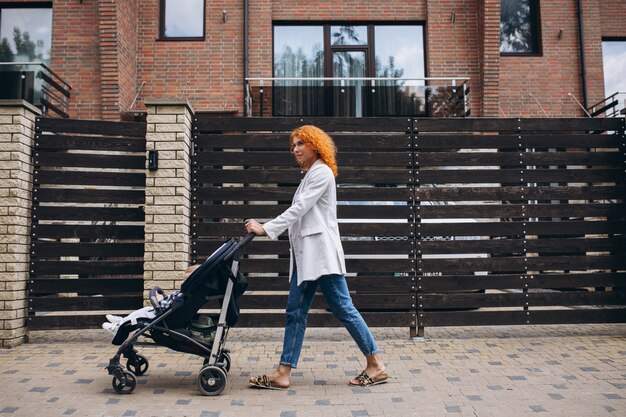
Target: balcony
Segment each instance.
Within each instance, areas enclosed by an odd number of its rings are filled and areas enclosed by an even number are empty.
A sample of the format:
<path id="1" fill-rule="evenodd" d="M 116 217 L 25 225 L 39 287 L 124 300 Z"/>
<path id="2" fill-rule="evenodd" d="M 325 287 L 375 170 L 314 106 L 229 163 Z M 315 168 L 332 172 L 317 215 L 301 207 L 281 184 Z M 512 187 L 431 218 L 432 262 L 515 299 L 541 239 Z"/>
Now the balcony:
<path id="1" fill-rule="evenodd" d="M 596 103 L 587 109 L 586 113 L 591 117 L 621 117 L 626 115 L 626 92 L 621 92 L 619 91 L 606 98 Z"/>
<path id="2" fill-rule="evenodd" d="M 22 99 L 41 109 L 43 114 L 49 116 L 55 115 L 68 119 L 68 101 L 70 97 L 71 86 L 62 79 L 42 62 L 0 62 L 0 99 Z"/>
<path id="3" fill-rule="evenodd" d="M 320 78 L 246 78 L 246 115 L 261 117 L 299 116 L 318 117 L 398 117 L 402 116 L 421 117 L 466 117 L 470 115 L 468 78 L 358 78 L 354 77 L 342 78 L 318 77 Z"/>

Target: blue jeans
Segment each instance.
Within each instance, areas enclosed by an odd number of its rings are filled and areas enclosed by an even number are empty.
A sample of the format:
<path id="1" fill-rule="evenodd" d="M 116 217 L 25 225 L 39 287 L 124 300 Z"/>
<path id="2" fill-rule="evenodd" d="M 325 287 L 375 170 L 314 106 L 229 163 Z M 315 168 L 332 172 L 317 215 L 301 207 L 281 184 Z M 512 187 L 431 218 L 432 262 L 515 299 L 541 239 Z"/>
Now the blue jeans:
<path id="1" fill-rule="evenodd" d="M 283 352 L 280 359 L 280 364 L 296 367 L 300 354 L 305 333 L 308 313 L 318 286 L 320 287 L 327 303 L 335 317 L 342 322 L 364 355 L 371 355 L 378 352 L 376 342 L 358 310 L 354 306 L 350 296 L 345 277 L 341 275 L 332 274 L 323 276 L 315 281 L 305 281 L 299 287 L 295 270 L 291 280 L 286 312 L 286 321 L 283 348 Z"/>

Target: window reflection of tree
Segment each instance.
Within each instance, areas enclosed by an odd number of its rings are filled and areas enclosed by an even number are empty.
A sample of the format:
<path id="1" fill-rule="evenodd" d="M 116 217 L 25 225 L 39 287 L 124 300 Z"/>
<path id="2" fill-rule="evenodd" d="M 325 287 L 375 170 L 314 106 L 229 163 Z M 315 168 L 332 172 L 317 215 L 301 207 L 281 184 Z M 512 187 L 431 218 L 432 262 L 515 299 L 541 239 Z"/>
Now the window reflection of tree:
<path id="1" fill-rule="evenodd" d="M 533 46 L 531 19 L 531 0 L 501 0 L 501 20 L 500 25 L 501 41 L 500 52 L 532 52 Z"/>
<path id="2" fill-rule="evenodd" d="M 29 62 L 36 61 L 43 61 L 44 59 L 43 51 L 44 45 L 44 40 L 39 40 L 33 41 L 28 31 L 22 32 L 20 28 L 14 26 L 13 33 L 13 41 L 17 51 L 14 53 L 7 38 L 4 36 L 0 42 L 0 62 L 12 62 L 15 60 L 15 56 L 24 56 Z"/>
<path id="3" fill-rule="evenodd" d="M 357 45 L 366 44 L 366 42 L 360 40 L 359 35 L 355 26 L 340 26 L 337 32 L 332 33 L 332 45 Z"/>
<path id="4" fill-rule="evenodd" d="M 324 107 L 324 99 L 322 89 L 323 81 L 274 81 L 273 104 L 273 110 L 275 115 L 291 116 L 296 115 L 323 115 Z M 278 78 L 311 78 L 323 76 L 324 54 L 320 44 L 314 44 L 309 54 L 301 46 L 294 50 L 291 46 L 285 46 L 275 59 L 274 68 L 274 76 Z"/>

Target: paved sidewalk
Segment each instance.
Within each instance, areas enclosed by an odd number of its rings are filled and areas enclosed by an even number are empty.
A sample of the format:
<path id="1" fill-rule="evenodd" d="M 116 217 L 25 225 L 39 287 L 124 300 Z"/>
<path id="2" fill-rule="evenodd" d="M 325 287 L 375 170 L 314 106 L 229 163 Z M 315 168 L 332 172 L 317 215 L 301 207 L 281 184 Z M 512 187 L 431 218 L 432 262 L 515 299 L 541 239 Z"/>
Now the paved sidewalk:
<path id="1" fill-rule="evenodd" d="M 195 379 L 202 362 L 199 358 L 154 347 L 139 348 L 151 363 L 148 373 L 138 379 L 138 385 L 133 395 L 116 395 L 111 387 L 111 378 L 104 369 L 116 348 L 103 330 L 31 332 L 31 342 L 14 349 L 0 351 L 0 416 L 194 416 L 198 417 L 255 416 L 269 417 L 342 416 L 451 416 L 511 417 L 528 416 L 626 416 L 626 325 L 581 325 L 567 326 L 493 327 L 427 329 L 425 341 L 413 341 L 408 336 L 408 329 L 373 329 L 393 380 L 387 384 L 369 388 L 350 388 L 346 382 L 361 370 L 364 364 L 355 346 L 344 329 L 309 329 L 300 363 L 288 391 L 270 391 L 247 388 L 248 375 L 270 371 L 276 365 L 282 340 L 282 329 L 232 329 L 227 345 L 232 351 L 232 366 L 227 387 L 220 397 L 204 397 L 196 390 Z"/>

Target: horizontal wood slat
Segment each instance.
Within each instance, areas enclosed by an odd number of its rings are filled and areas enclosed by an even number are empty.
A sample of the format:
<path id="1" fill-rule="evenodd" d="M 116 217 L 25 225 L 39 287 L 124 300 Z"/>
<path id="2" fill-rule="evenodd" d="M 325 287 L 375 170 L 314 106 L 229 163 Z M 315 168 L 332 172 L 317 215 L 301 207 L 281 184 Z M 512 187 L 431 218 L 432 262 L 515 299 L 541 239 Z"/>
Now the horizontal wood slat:
<path id="1" fill-rule="evenodd" d="M 571 292 L 515 293 L 503 293 L 505 292 L 482 294 L 471 293 L 459 294 L 427 294 L 421 299 L 424 309 L 442 308 L 453 309 L 467 309 L 481 307 L 501 307 L 548 306 L 571 306 L 594 305 L 626 305 L 626 295 L 623 291 L 617 292 L 612 292 L 569 291 Z"/>
<path id="2" fill-rule="evenodd" d="M 512 238 L 489 240 L 484 239 L 476 240 L 457 240 L 423 241 L 419 242 L 422 255 L 437 254 L 462 254 L 467 253 L 482 254 L 500 254 L 523 253 L 525 248 L 529 254 L 539 252 L 543 255 L 553 253 L 565 254 L 570 253 L 608 251 L 615 253 L 626 253 L 626 241 L 623 237 L 565 238 L 525 239 L 521 237 L 517 239 Z"/>
<path id="3" fill-rule="evenodd" d="M 349 272 L 368 273 L 376 272 L 385 273 L 393 272 L 400 273 L 408 273 L 414 271 L 414 262 L 410 259 L 406 258 L 398 259 L 391 259 L 377 258 L 372 256 L 368 259 L 346 259 L 346 267 Z M 283 258 L 281 259 L 246 259 L 240 266 L 240 270 L 247 273 L 265 273 L 288 272 L 289 268 L 289 258 Z M 387 289 L 381 289 L 382 293 Z"/>
<path id="4" fill-rule="evenodd" d="M 194 137 L 194 144 L 202 149 L 242 149 L 253 150 L 257 149 L 272 150 L 289 150 L 289 133 L 258 133 L 227 134 L 199 134 Z M 346 133 L 338 132 L 331 135 L 338 149 L 342 152 L 349 149 L 366 150 L 363 148 L 374 150 L 390 150 L 395 149 L 406 150 L 411 142 L 409 134 L 403 132 L 395 133 Z"/>
<path id="5" fill-rule="evenodd" d="M 349 223 L 343 223 L 339 225 L 340 232 L 344 237 L 357 236 L 366 236 L 374 238 L 376 236 L 409 236 L 413 231 L 413 227 L 407 223 L 402 224 L 386 223 L 369 223 L 365 224 Z M 201 223 L 193 225 L 193 232 L 203 236 L 236 236 L 241 235 L 244 231 L 243 225 L 235 223 Z"/>
<path id="6" fill-rule="evenodd" d="M 621 218 L 626 211 L 626 204 L 602 204 L 581 202 L 574 204 L 496 204 L 471 205 L 467 204 L 461 205 L 432 206 L 425 204 L 421 204 L 420 211 L 423 220 L 427 219 L 480 218 L 519 218 L 523 216 L 528 218 L 539 217 L 552 217 L 556 218 L 601 216 L 606 217 L 617 217 Z"/>
<path id="7" fill-rule="evenodd" d="M 35 146 L 40 149 L 57 150 L 91 150 L 114 151 L 141 152 L 145 152 L 145 137 L 138 138 L 126 137 L 87 136 L 73 135 L 60 135 L 42 134 L 38 136 Z"/>
<path id="8" fill-rule="evenodd" d="M 70 293 L 79 292 L 84 295 L 131 293 L 139 294 L 143 292 L 143 277 L 139 278 L 90 278 L 67 279 L 34 277 L 29 284 L 29 289 L 32 294 L 59 293 Z"/>
<path id="9" fill-rule="evenodd" d="M 83 311 L 102 310 L 133 310 L 142 308 L 142 304 L 141 297 L 136 295 L 123 295 L 118 294 L 111 296 L 101 296 L 93 297 L 89 296 L 59 297 L 51 296 L 34 298 L 31 303 L 32 309 L 41 312 Z"/>
<path id="10" fill-rule="evenodd" d="M 259 204 L 245 205 L 207 205 L 197 207 L 195 214 L 197 218 L 273 218 L 280 214 L 290 206 L 283 204 L 273 204 L 271 202 L 263 205 Z M 412 211 L 408 205 L 400 206 L 362 205 L 339 205 L 337 208 L 338 219 L 408 219 Z"/>
<path id="11" fill-rule="evenodd" d="M 203 200 L 210 201 L 224 201 L 228 202 L 235 201 L 281 201 L 291 203 L 296 188 L 287 187 L 275 188 L 269 188 L 223 187 L 211 187 L 209 188 L 197 189 L 193 195 L 193 199 L 199 201 Z M 339 202 L 344 201 L 381 201 L 398 202 L 410 200 L 412 195 L 411 189 L 406 188 L 390 188 L 382 187 L 380 188 L 338 188 L 337 193 L 337 198 Z"/>
<path id="12" fill-rule="evenodd" d="M 412 277 L 406 276 L 394 276 L 388 273 L 375 276 L 360 274 L 357 276 L 347 276 L 346 278 L 349 288 L 352 293 L 377 294 L 381 292 L 383 287 L 385 292 L 393 294 L 403 293 L 414 296 L 415 292 L 412 288 Z M 275 277 L 248 276 L 248 291 L 280 291 L 284 292 L 289 290 L 289 281 L 287 276 Z"/>
<path id="13" fill-rule="evenodd" d="M 416 160 L 420 167 L 455 166 L 470 166 L 474 167 L 485 166 L 519 166 L 520 161 L 525 165 L 605 165 L 612 166 L 619 165 L 622 159 L 621 152 L 613 152 L 526 152 L 522 153 L 512 152 L 486 152 L 482 153 L 474 152 L 461 153 L 457 152 L 421 152 L 417 154 Z"/>
<path id="14" fill-rule="evenodd" d="M 623 184 L 625 180 L 622 169 L 599 168 L 575 169 L 556 168 L 552 169 L 529 169 L 525 167 L 521 169 L 465 169 L 443 170 L 419 170 L 420 185 L 425 186 L 432 184 L 461 183 L 517 183 L 521 186 L 530 183 L 577 182 L 585 183 L 598 182 L 614 182 Z"/>
<path id="15" fill-rule="evenodd" d="M 39 259 L 53 258 L 63 256 L 98 257 L 104 258 L 115 257 L 142 257 L 144 253 L 144 245 L 143 241 L 136 243 L 89 243 L 85 242 L 63 243 L 40 241 L 34 241 L 32 245 L 33 250 Z"/>
<path id="16" fill-rule="evenodd" d="M 352 294 L 351 297 L 354 304 L 357 309 L 362 312 L 374 310 L 410 311 L 414 302 L 414 295 L 408 294 L 397 294 L 389 293 L 381 294 Z M 243 309 L 272 309 L 278 306 L 286 306 L 288 294 L 260 294 L 248 295 L 244 294 L 239 300 L 240 307 Z M 313 300 L 312 309 L 329 309 L 329 308 L 322 294 L 317 294 Z"/>
<path id="17" fill-rule="evenodd" d="M 606 131 L 623 129 L 623 121 L 618 118 L 560 118 L 556 119 L 536 118 L 442 118 L 417 118 L 414 125 L 414 130 L 418 132 L 510 132 L 520 133 L 524 132 L 539 133 L 543 132 Z"/>
<path id="18" fill-rule="evenodd" d="M 146 177 L 145 173 L 102 172 L 68 171 L 70 170 L 58 171 L 39 169 L 36 178 L 36 184 L 57 185 L 85 185 L 110 186 L 145 187 L 145 181 Z"/>
<path id="19" fill-rule="evenodd" d="M 140 208 L 80 207 L 64 207 L 42 206 L 37 206 L 33 208 L 34 213 L 37 217 L 38 221 L 49 220 L 66 220 L 83 221 L 87 220 L 98 221 L 110 221 L 143 222 L 145 217 L 144 211 Z"/>
<path id="20" fill-rule="evenodd" d="M 538 288 L 546 289 L 594 287 L 606 287 L 619 286 L 626 277 L 626 273 L 610 273 L 606 272 L 584 273 L 558 273 L 546 274 L 532 273 L 527 275 L 518 273 L 481 275 L 471 275 L 464 271 L 464 275 L 448 275 L 444 274 L 437 276 L 422 275 L 420 282 L 425 292 L 452 291 L 470 291 L 482 289 L 509 289 Z"/>
<path id="21" fill-rule="evenodd" d="M 426 133 L 418 134 L 416 139 L 417 145 L 420 149 L 494 149 L 513 150 L 531 148 L 545 149 L 550 148 L 620 148 L 620 140 L 616 135 L 582 134 L 565 133 L 561 134 L 546 134 L 518 135 L 508 135 L 504 134 L 496 135 L 441 134 L 435 135 Z"/>
<path id="22" fill-rule="evenodd" d="M 73 238 L 96 239 L 144 239 L 144 226 L 93 225 L 70 225 L 66 224 L 58 225 L 40 225 L 33 229 L 33 236 L 39 239 L 44 238 Z"/>
<path id="23" fill-rule="evenodd" d="M 414 326 L 415 320 L 413 313 L 405 312 L 363 312 L 362 315 L 369 327 L 410 327 Z M 285 323 L 285 317 L 284 313 L 272 313 L 262 312 L 252 313 L 244 310 L 238 320 L 238 326 L 243 327 L 284 327 Z M 307 318 L 307 327 L 338 327 L 343 326 L 331 313 L 324 313 L 310 312 Z"/>
<path id="24" fill-rule="evenodd" d="M 133 261 L 105 260 L 56 261 L 40 261 L 36 262 L 30 274 L 37 275 L 83 274 L 92 275 L 139 275 L 143 274 L 143 259 Z"/>
<path id="25" fill-rule="evenodd" d="M 498 186 L 492 187 L 476 187 L 472 186 L 464 187 L 431 188 L 425 187 L 416 190 L 419 201 L 477 201 L 522 200 L 590 200 L 613 199 L 623 199 L 626 192 L 626 186 L 601 186 L 559 186 L 551 187 L 547 186 L 529 187 Z"/>
<path id="26" fill-rule="evenodd" d="M 36 188 L 33 192 L 33 197 L 36 202 L 42 203 L 46 202 L 65 203 L 109 203 L 132 204 L 141 204 L 145 203 L 145 192 L 142 190 L 124 190 L 80 189 L 56 188 Z"/>
<path id="27" fill-rule="evenodd" d="M 117 136 L 145 138 L 146 130 L 146 123 L 129 122 L 82 120 L 71 119 L 43 118 L 37 118 L 36 128 L 38 132 L 72 133 L 93 134 L 98 134 L 106 136 Z"/>
<path id="28" fill-rule="evenodd" d="M 235 166 L 264 166 L 264 165 L 293 167 L 294 163 L 293 155 L 288 152 L 263 152 L 244 151 L 240 152 L 200 153 L 194 159 L 193 166 L 222 166 L 226 165 Z M 412 161 L 411 153 L 406 151 L 402 152 L 380 152 L 343 152 L 341 155 L 341 166 L 369 166 L 392 167 L 407 167 L 411 165 Z"/>
<path id="29" fill-rule="evenodd" d="M 45 167 L 100 168 L 135 169 L 145 169 L 145 163 L 146 159 L 145 155 L 114 155 L 79 153 L 47 152 L 41 151 L 34 158 L 34 164 L 38 167 Z"/>
<path id="30" fill-rule="evenodd" d="M 232 169 L 205 169 L 199 168 L 195 170 L 194 183 L 200 185 L 206 183 L 218 184 L 223 183 L 258 184 L 279 183 L 283 185 L 298 185 L 302 177 L 300 170 L 284 168 L 266 167 L 268 168 Z M 364 170 L 359 167 L 346 167 L 342 166 L 336 181 L 341 184 L 362 183 L 374 185 L 380 184 L 384 185 L 391 184 L 408 184 L 412 179 L 412 174 L 410 170 L 402 168 L 372 167 Z"/>
<path id="31" fill-rule="evenodd" d="M 486 222 L 468 223 L 423 223 L 419 225 L 420 233 L 424 236 L 502 236 L 520 234 L 545 236 L 550 235 L 572 235 L 622 233 L 626 232 L 626 223 L 617 221 L 540 221 L 536 222 L 506 222 L 490 223 Z"/>
<path id="32" fill-rule="evenodd" d="M 421 318 L 421 324 L 426 327 L 457 326 L 515 325 L 546 324 L 602 323 L 624 323 L 626 315 L 626 309 L 604 309 L 600 308 L 583 310 L 567 308 L 560 310 L 538 310 L 530 312 L 514 311 L 458 312 L 424 312 Z"/>
<path id="33" fill-rule="evenodd" d="M 586 310 L 577 310 L 569 308 L 563 310 L 531 311 L 533 312 L 513 311 L 461 312 L 424 312 L 420 322 L 426 327 L 455 326 L 485 326 L 518 324 L 522 325 L 531 324 L 561 324 L 584 323 L 623 323 L 626 316 L 626 308 L 606 309 L 598 308 Z"/>

